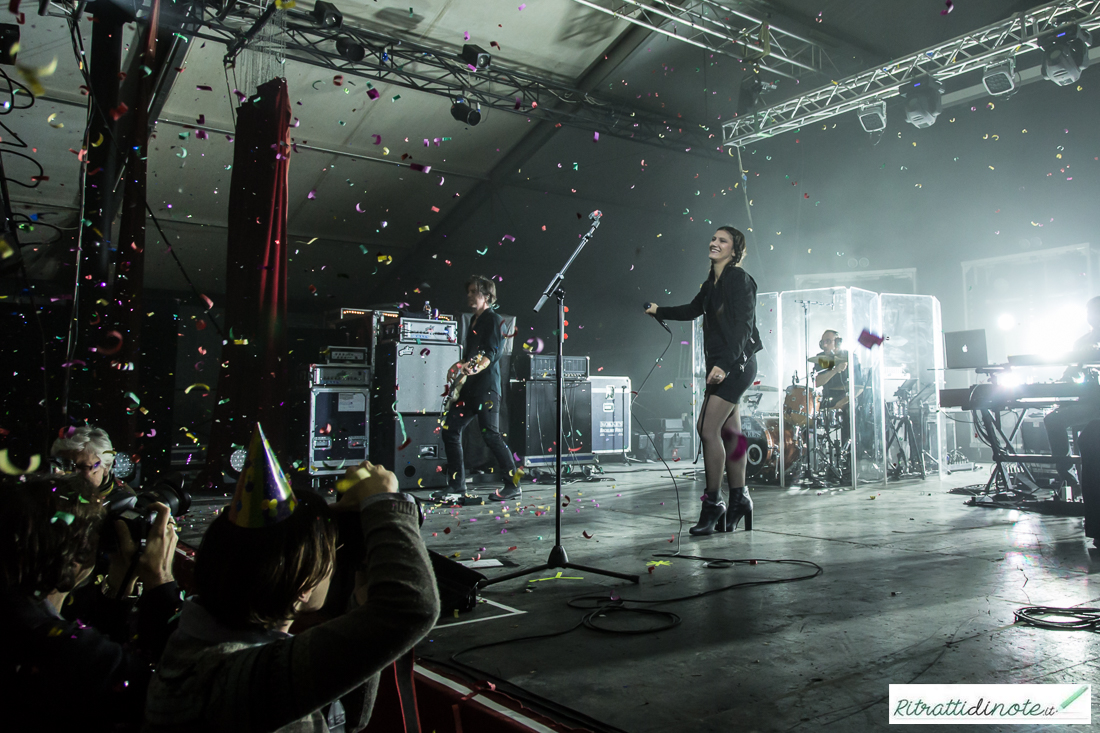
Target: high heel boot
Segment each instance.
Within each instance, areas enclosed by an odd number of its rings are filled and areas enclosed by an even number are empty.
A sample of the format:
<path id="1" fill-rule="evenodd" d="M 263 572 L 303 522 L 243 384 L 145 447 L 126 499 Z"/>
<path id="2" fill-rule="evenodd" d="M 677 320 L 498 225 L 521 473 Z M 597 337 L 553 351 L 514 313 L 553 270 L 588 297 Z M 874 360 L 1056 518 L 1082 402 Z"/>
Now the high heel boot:
<path id="1" fill-rule="evenodd" d="M 697 524 L 689 529 L 690 534 L 696 536 L 709 535 L 719 531 L 724 531 L 725 523 L 726 505 L 719 500 L 718 493 L 707 492 L 703 500 L 700 516 Z"/>
<path id="2" fill-rule="evenodd" d="M 743 517 L 745 521 L 744 531 L 752 531 L 752 522 L 753 504 L 750 498 L 746 487 L 730 488 L 730 498 L 721 531 L 732 532 Z"/>

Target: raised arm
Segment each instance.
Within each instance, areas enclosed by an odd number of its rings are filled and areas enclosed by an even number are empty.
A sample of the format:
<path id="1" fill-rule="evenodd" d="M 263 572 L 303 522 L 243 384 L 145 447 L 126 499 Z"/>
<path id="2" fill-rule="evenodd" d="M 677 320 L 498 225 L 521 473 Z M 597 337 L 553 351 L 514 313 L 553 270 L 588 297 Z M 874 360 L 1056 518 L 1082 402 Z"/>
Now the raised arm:
<path id="1" fill-rule="evenodd" d="M 257 648 L 252 659 L 238 661 L 240 674 L 250 670 L 248 688 L 240 698 L 226 702 L 247 707 L 247 721 L 241 720 L 239 711 L 226 711 L 225 721 L 236 721 L 242 729 L 271 730 L 290 723 L 361 686 L 410 649 L 431 631 L 439 615 L 439 599 L 429 557 L 420 537 L 416 504 L 393 497 L 365 503 L 361 515 L 365 551 L 364 570 L 368 578 L 364 603 L 346 615 L 312 628 L 296 637 Z"/>
<path id="2" fill-rule="evenodd" d="M 704 308 L 705 292 L 702 286 L 699 292 L 689 304 L 674 306 L 657 307 L 655 316 L 663 320 L 689 321 L 694 319 L 703 314 Z"/>

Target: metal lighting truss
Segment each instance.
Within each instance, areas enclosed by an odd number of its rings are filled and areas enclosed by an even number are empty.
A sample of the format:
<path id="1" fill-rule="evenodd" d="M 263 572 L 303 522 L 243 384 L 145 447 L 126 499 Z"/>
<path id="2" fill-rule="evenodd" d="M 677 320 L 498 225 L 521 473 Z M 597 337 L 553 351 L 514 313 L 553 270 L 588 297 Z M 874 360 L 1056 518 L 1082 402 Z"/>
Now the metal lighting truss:
<path id="1" fill-rule="evenodd" d="M 826 58 L 824 49 L 813 41 L 781 29 L 762 20 L 711 0 L 687 0 L 680 2 L 665 0 L 611 0 L 616 9 L 596 0 L 572 0 L 579 4 L 712 52 L 747 61 L 756 61 L 761 70 L 791 79 L 798 79 L 803 72 L 821 72 Z M 766 64 L 758 60 L 767 58 Z"/>
<path id="2" fill-rule="evenodd" d="M 485 70 L 475 70 L 457 55 L 348 24 L 347 18 L 339 28 L 319 28 L 307 13 L 288 9 L 284 35 L 286 59 L 373 82 L 390 84 L 452 99 L 463 97 L 471 103 L 523 116 L 581 128 L 679 151 L 714 154 L 721 151 L 719 133 L 706 127 L 603 99 L 576 87 L 503 66 L 495 61 Z M 229 11 L 207 1 L 195 37 L 227 45 L 226 61 L 228 65 L 248 43 L 247 34 L 264 13 L 268 3 L 240 0 L 229 3 Z M 362 61 L 351 61 L 336 52 L 335 41 L 340 37 L 361 45 L 366 52 Z"/>
<path id="3" fill-rule="evenodd" d="M 983 68 L 991 61 L 1016 56 L 1039 49 L 1040 38 L 1066 23 L 1077 23 L 1089 30 L 1100 26 L 1100 0 L 1061 0 L 1047 3 L 957 38 L 828 85 L 816 90 L 730 121 L 723 124 L 723 146 L 742 146 L 855 110 L 861 106 L 898 95 L 901 87 L 923 76 L 930 76 L 940 81 Z"/>

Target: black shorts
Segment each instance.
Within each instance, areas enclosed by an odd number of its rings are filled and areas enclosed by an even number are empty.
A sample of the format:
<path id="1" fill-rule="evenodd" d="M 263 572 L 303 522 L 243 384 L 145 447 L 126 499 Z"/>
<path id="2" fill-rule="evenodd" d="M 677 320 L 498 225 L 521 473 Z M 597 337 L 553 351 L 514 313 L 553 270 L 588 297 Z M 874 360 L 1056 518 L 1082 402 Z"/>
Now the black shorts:
<path id="1" fill-rule="evenodd" d="M 747 390 L 754 383 L 757 373 L 757 363 L 754 355 L 747 360 L 742 371 L 735 369 L 729 373 L 723 381 L 717 384 L 707 385 L 706 394 L 715 396 L 736 405 Z M 707 365 L 707 373 L 708 375 L 713 365 Z"/>

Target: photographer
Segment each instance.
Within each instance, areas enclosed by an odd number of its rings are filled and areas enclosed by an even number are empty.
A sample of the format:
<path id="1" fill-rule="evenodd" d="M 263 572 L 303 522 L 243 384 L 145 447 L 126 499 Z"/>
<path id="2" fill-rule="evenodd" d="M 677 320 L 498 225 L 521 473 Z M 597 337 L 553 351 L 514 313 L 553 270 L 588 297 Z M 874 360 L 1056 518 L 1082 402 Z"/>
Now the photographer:
<path id="1" fill-rule="evenodd" d="M 62 435 L 56 439 L 51 447 L 51 459 L 62 471 L 79 473 L 101 494 L 105 496 L 111 493 L 116 488 L 132 494 L 133 490 L 123 482 L 116 479 L 112 473 L 115 453 L 111 440 L 105 430 L 89 425 L 62 429 Z"/>
<path id="2" fill-rule="evenodd" d="M 0 622 L 7 636 L 0 655 L 3 672 L 0 682 L 7 698 L 14 701 L 15 723 L 6 718 L 10 730 L 137 730 L 141 722 L 146 691 L 151 673 L 150 665 L 166 642 L 168 623 L 178 608 L 178 594 L 170 567 L 177 540 L 166 505 L 154 504 L 157 515 L 136 565 L 136 577 L 146 589 L 138 603 L 137 639 L 131 646 L 127 615 L 132 607 L 126 598 L 117 598 L 119 588 L 128 597 L 134 584 L 125 582 L 135 549 L 129 530 L 122 521 L 105 528 L 106 513 L 99 496 L 81 476 L 42 476 L 5 480 L 0 487 Z M 101 530 L 117 533 L 119 550 L 112 555 L 106 586 L 110 597 L 101 594 L 98 602 L 79 620 L 63 619 L 60 612 L 73 590 L 91 577 Z"/>
<path id="3" fill-rule="evenodd" d="M 439 616 L 439 601 L 431 565 L 419 534 L 417 505 L 409 496 L 397 492 L 397 478 L 383 467 L 364 463 L 347 471 L 344 481 L 353 485 L 334 507 L 335 511 L 358 513 L 363 550 L 348 613 L 293 636 L 287 633 L 296 616 L 322 608 L 333 576 L 336 553 L 336 520 L 323 498 L 306 492 L 295 497 L 258 429 L 233 500 L 207 530 L 196 560 L 197 600 L 185 602 L 178 631 L 171 637 L 150 687 L 145 731 L 318 731 L 339 717 L 336 701 L 344 707 L 347 731 L 363 729 L 370 718 L 380 672 L 426 636 Z"/>

